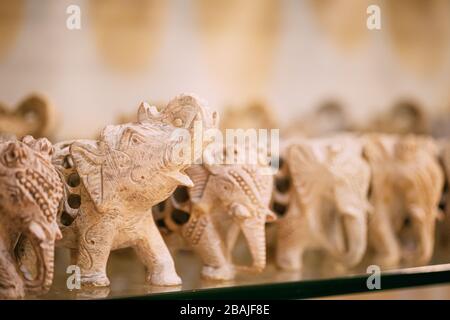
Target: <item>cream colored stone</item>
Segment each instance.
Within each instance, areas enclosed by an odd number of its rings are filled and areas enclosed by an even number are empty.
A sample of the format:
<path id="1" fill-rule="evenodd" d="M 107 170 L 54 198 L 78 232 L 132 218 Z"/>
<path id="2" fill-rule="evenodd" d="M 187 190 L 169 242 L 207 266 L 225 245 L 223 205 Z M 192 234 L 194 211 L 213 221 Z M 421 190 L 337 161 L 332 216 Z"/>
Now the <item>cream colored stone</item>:
<path id="1" fill-rule="evenodd" d="M 12 299 L 23 298 L 26 294 L 37 295 L 47 292 L 52 284 L 53 278 L 55 241 L 62 237 L 56 221 L 57 213 L 63 194 L 63 187 L 58 175 L 51 163 L 53 149 L 49 141 L 45 138 L 36 140 L 30 136 L 26 136 L 22 141 L 14 140 L 0 142 L 0 289 L 0 299 Z M 22 252 L 18 252 L 18 258 L 13 254 L 17 241 L 21 241 L 25 238 L 29 241 L 29 245 L 24 247 Z M 27 268 L 21 263 L 33 256 L 37 258 Z"/>
<path id="2" fill-rule="evenodd" d="M 239 270 L 254 272 L 261 272 L 266 267 L 266 248 L 265 223 L 275 219 L 275 214 L 269 210 L 269 204 L 272 191 L 273 176 L 261 171 L 265 167 L 261 165 L 245 164 L 205 164 L 190 167 L 187 171 L 195 186 L 188 189 L 179 188 L 169 200 L 156 212 L 165 228 L 180 235 L 190 249 L 194 250 L 202 258 L 203 266 L 201 274 L 203 278 L 215 280 L 229 280 L 234 278 L 236 269 L 232 261 L 231 255 L 239 233 L 243 233 L 253 259 L 252 267 L 237 266 Z"/>
<path id="3" fill-rule="evenodd" d="M 432 256 L 434 248 L 435 226 L 439 211 L 438 207 L 444 182 L 444 176 L 438 161 L 438 149 L 434 141 L 430 138 L 411 135 L 405 136 L 374 134 L 365 137 L 364 148 L 364 153 L 370 165 L 372 174 L 370 201 L 373 207 L 373 212 L 369 220 L 369 248 L 374 254 L 374 263 L 384 267 L 394 267 L 400 264 L 417 265 L 423 265 L 429 262 Z"/>
<path id="4" fill-rule="evenodd" d="M 351 135 L 340 135 L 326 138 L 304 139 L 293 141 L 287 145 L 285 153 L 285 167 L 276 178 L 276 185 L 274 198 L 275 210 L 284 215 L 279 219 L 276 256 L 276 263 L 283 270 L 301 270 L 303 252 L 310 249 L 322 249 L 346 266 L 351 267 L 359 263 L 365 254 L 367 240 L 367 214 L 370 210 L 367 196 L 370 180 L 370 171 L 368 165 L 362 156 L 362 144 L 359 138 Z"/>
<path id="5" fill-rule="evenodd" d="M 205 129 L 216 127 L 217 113 L 212 113 L 195 97 L 188 95 L 180 95 L 172 100 L 161 112 L 155 112 L 148 104 L 142 103 L 138 111 L 137 122 L 108 126 L 103 130 L 99 140 L 78 140 L 59 143 L 55 146 L 56 152 L 53 161 L 65 183 L 65 199 L 64 208 L 59 217 L 64 238 L 60 245 L 70 248 L 73 262 L 81 268 L 81 280 L 83 285 L 98 286 L 108 286 L 109 282 L 106 272 L 106 265 L 111 250 L 127 247 L 132 247 L 147 269 L 147 281 L 155 285 L 178 285 L 182 283 L 175 270 L 173 260 L 154 222 L 151 211 L 152 207 L 170 196 L 177 186 L 182 185 L 192 186 L 192 181 L 184 171 L 191 165 L 179 157 L 180 150 L 198 144 L 197 138 L 193 133 L 195 121 L 201 121 Z M 175 119 L 182 119 L 183 127 L 191 135 L 191 139 L 181 140 L 174 134 L 177 128 L 174 124 Z M 207 145 L 200 142 L 201 149 Z"/>

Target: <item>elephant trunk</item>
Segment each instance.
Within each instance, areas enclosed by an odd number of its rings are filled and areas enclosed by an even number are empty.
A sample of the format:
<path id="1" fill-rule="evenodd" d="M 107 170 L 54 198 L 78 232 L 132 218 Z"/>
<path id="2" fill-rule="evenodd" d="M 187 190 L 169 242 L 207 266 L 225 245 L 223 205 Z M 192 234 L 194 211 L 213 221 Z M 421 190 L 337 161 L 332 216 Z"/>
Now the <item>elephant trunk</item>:
<path id="1" fill-rule="evenodd" d="M 265 219 L 247 219 L 242 222 L 241 227 L 244 236 L 248 245 L 253 261 L 253 263 L 249 271 L 257 272 L 261 272 L 265 268 L 266 264 L 266 254 L 265 231 Z"/>
<path id="2" fill-rule="evenodd" d="M 412 258 L 412 262 L 418 265 L 424 265 L 428 263 L 431 258 L 433 253 L 434 243 L 434 232 L 435 226 L 434 221 L 428 221 L 424 222 L 422 221 L 417 225 L 418 233 L 417 251 Z M 434 217 L 426 217 L 432 219 Z"/>
<path id="3" fill-rule="evenodd" d="M 31 244 L 32 251 L 26 254 L 34 254 L 37 260 L 36 273 L 35 277 L 25 277 L 25 284 L 27 292 L 31 294 L 40 294 L 48 292 L 53 281 L 54 259 L 54 248 L 55 238 L 51 235 L 49 230 L 45 230 L 38 222 L 32 222 L 27 233 L 29 239 Z"/>
<path id="4" fill-rule="evenodd" d="M 359 263 L 362 259 L 365 253 L 367 244 L 367 223 L 365 215 L 362 213 L 354 215 L 347 214 L 343 216 L 343 222 L 345 242 L 345 249 L 344 253 L 340 256 L 341 261 L 348 267 L 353 267 Z"/>

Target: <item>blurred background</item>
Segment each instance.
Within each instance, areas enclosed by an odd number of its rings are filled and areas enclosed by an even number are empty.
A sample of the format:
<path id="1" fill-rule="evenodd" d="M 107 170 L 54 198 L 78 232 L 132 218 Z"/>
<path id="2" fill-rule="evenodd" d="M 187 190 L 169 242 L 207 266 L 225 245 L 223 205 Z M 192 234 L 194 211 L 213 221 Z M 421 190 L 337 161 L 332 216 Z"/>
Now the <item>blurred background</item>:
<path id="1" fill-rule="evenodd" d="M 256 127 L 281 128 L 283 136 L 300 132 L 314 135 L 340 130 L 428 133 L 438 137 L 450 135 L 450 0 L 171 0 L 0 0 L 0 131 L 49 137 L 54 141 L 76 138 L 94 138 L 105 125 L 134 119 L 138 104 L 144 99 L 160 107 L 180 92 L 195 93 L 221 112 L 222 127 Z M 442 286 L 434 289 L 385 292 L 379 298 L 450 298 L 450 286 Z M 369 30 L 366 26 L 368 5 L 378 5 L 381 10 L 381 30 Z M 66 26 L 78 13 L 73 6 L 79 9 L 81 28 L 72 30 Z M 445 234 L 446 244 L 450 237 Z"/>
<path id="2" fill-rule="evenodd" d="M 361 127 L 380 113 L 387 111 L 400 101 L 412 101 L 432 116 L 447 111 L 450 105 L 450 0 L 405 0 L 387 1 L 345 0 L 195 0 L 189 1 L 127 0 L 0 0 L 0 103 L 8 110 L 14 109 L 31 93 L 43 94 L 54 106 L 58 120 L 54 129 L 55 140 L 79 137 L 94 137 L 105 124 L 114 123 L 123 114 L 133 114 L 141 100 L 161 104 L 180 92 L 194 92 L 218 110 L 244 108 L 253 103 L 261 103 L 269 108 L 279 127 L 292 126 L 311 112 L 331 102 L 338 105 Z M 381 7 L 381 30 L 370 30 L 366 27 L 367 7 L 375 3 Z M 80 6 L 81 29 L 69 30 L 65 24 L 72 13 L 65 13 L 70 4 Z"/>

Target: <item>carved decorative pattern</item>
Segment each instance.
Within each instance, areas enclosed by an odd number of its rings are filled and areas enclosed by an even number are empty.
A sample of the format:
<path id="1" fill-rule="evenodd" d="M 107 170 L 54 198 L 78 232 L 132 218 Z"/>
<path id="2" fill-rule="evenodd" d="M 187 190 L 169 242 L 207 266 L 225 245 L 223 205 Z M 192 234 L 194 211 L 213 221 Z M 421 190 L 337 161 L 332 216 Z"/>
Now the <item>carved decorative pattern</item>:
<path id="1" fill-rule="evenodd" d="M 56 216 L 63 194 L 62 184 L 56 171 L 50 163 L 53 148 L 47 139 L 36 139 L 26 135 L 21 141 L 13 140 L 0 142 L 0 187 L 3 191 L 0 197 L 0 218 L 1 230 L 7 233 L 1 235 L 0 248 L 0 298 L 20 298 L 27 294 L 41 294 L 46 292 L 52 283 L 53 277 L 55 240 L 60 239 L 61 235 L 56 222 Z M 16 258 L 9 254 L 15 251 L 19 254 Z"/>
<path id="2" fill-rule="evenodd" d="M 159 111 L 146 103 L 142 103 L 137 112 L 137 122 L 106 126 L 102 131 L 98 140 L 79 140 L 63 142 L 57 145 L 53 163 L 57 168 L 64 183 L 64 205 L 58 220 L 64 236 L 61 245 L 72 249 L 76 264 L 80 267 L 82 284 L 92 286 L 109 286 L 109 281 L 106 275 L 106 266 L 110 250 L 132 246 L 148 271 L 147 280 L 154 285 L 179 285 L 181 281 L 176 272 L 173 260 L 161 236 L 151 215 L 152 207 L 168 198 L 179 185 L 192 186 L 193 182 L 184 171 L 190 167 L 184 161 L 180 161 L 178 151 L 188 146 L 198 145 L 193 134 L 194 121 L 202 121 L 204 130 L 217 126 L 217 113 L 209 111 L 202 101 L 192 95 L 180 95 L 170 101 L 166 107 Z M 190 142 L 174 138 L 174 131 L 185 128 L 194 138 Z M 199 228 L 192 231 L 193 242 L 198 242 L 201 236 L 203 223 L 199 223 Z"/>

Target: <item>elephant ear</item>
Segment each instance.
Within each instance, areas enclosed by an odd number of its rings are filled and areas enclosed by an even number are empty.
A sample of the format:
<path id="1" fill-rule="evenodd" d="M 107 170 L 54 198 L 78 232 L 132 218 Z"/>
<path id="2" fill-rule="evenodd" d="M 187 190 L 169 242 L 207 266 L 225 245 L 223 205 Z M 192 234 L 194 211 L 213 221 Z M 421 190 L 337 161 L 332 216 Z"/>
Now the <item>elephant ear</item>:
<path id="1" fill-rule="evenodd" d="M 423 136 L 425 137 L 416 137 L 416 138 L 421 147 L 429 154 L 434 158 L 437 159 L 439 158 L 441 151 L 441 146 L 439 142 L 432 138 L 427 136 L 428 137 Z"/>
<path id="2" fill-rule="evenodd" d="M 289 167 L 292 177 L 293 183 L 297 196 L 302 208 L 318 201 L 320 201 L 321 195 L 329 186 L 333 184 L 333 178 L 331 173 L 327 167 L 318 160 L 311 147 L 305 143 L 301 143 L 293 145 L 288 149 L 287 156 Z"/>
<path id="3" fill-rule="evenodd" d="M 337 239 L 343 238 L 339 234 L 338 224 L 334 223 L 336 216 L 331 216 L 327 210 L 322 210 L 321 203 L 324 199 L 323 196 L 329 189 L 334 187 L 334 178 L 332 173 L 326 165 L 321 163 L 311 146 L 305 142 L 305 143 L 296 144 L 289 147 L 287 151 L 287 160 L 292 179 L 293 184 L 296 195 L 296 199 L 303 214 L 305 214 L 310 227 L 321 242 L 331 250 L 335 251 Z"/>
<path id="4" fill-rule="evenodd" d="M 192 202 L 198 202 L 202 198 L 206 188 L 208 181 L 210 173 L 203 165 L 193 165 L 187 169 L 186 168 L 186 172 L 195 185 L 191 188 L 189 188 L 189 195 Z"/>
<path id="5" fill-rule="evenodd" d="M 381 164 L 388 160 L 392 158 L 396 140 L 395 136 L 388 136 L 380 134 L 372 134 L 366 135 L 363 139 L 363 157 L 371 164 Z"/>
<path id="6" fill-rule="evenodd" d="M 104 182 L 103 169 L 103 165 L 106 159 L 105 154 L 101 152 L 98 148 L 86 142 L 74 142 L 70 148 L 70 153 L 83 183 L 96 207 L 100 211 L 105 201 L 105 197 L 111 193 L 104 187 L 109 185 Z"/>

